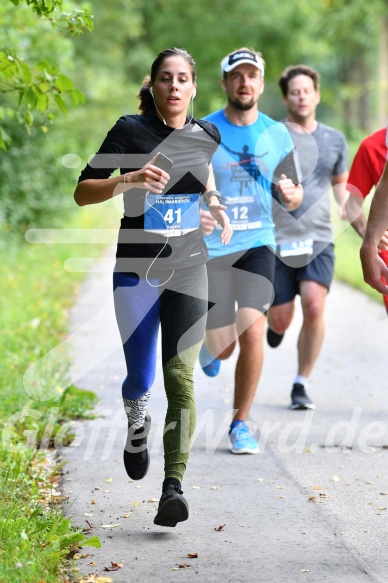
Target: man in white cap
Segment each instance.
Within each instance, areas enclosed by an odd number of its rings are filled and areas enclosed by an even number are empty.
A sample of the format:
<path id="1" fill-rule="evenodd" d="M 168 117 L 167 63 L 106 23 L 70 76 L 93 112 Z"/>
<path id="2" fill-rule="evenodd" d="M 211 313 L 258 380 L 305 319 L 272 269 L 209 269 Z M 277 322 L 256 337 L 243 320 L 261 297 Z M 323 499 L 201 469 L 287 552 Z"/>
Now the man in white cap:
<path id="1" fill-rule="evenodd" d="M 258 111 L 257 104 L 264 89 L 264 61 L 260 53 L 248 48 L 241 48 L 227 55 L 221 62 L 222 88 L 227 98 L 226 107 L 207 116 L 219 129 L 222 143 L 212 158 L 217 187 L 220 192 L 234 231 L 230 246 L 220 246 L 215 222 L 208 211 L 202 210 L 202 224 L 210 257 L 208 264 L 210 310 L 208 316 L 206 337 L 200 355 L 201 368 L 209 376 L 217 376 L 221 361 L 231 355 L 238 341 L 240 349 L 235 371 L 234 412 L 229 434 L 229 448 L 234 453 L 258 453 L 259 449 L 254 433 L 247 423 L 249 413 L 261 372 L 263 360 L 263 341 L 267 311 L 273 300 L 273 282 L 275 262 L 275 237 L 272 213 L 273 197 L 288 210 L 293 210 L 302 202 L 303 190 L 295 176 L 292 181 L 289 172 L 280 171 L 280 164 L 295 171 L 293 144 L 286 127 Z"/>

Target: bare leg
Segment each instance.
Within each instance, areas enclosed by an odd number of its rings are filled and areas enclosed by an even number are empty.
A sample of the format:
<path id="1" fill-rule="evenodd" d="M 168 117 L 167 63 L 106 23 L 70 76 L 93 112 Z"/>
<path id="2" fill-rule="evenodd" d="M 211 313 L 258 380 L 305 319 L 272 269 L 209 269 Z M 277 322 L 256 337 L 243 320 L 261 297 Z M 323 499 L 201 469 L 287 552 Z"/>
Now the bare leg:
<path id="1" fill-rule="evenodd" d="M 207 330 L 206 333 L 204 342 L 207 349 L 214 357 L 223 360 L 229 358 L 233 352 L 237 341 L 237 332 L 235 323 L 224 327 Z"/>
<path id="2" fill-rule="evenodd" d="M 239 336 L 240 350 L 236 366 L 235 379 L 234 408 L 236 411 L 233 421 L 238 419 L 246 421 L 255 395 L 258 382 L 261 374 L 263 362 L 263 341 L 266 317 L 255 309 L 249 308 L 241 308 L 237 314 L 237 329 L 242 331 Z"/>
<path id="3" fill-rule="evenodd" d="M 287 329 L 290 325 L 292 321 L 294 313 L 294 300 L 271 307 L 268 313 L 268 324 L 271 329 L 278 334 L 283 334 Z"/>
<path id="4" fill-rule="evenodd" d="M 308 378 L 318 357 L 322 346 L 324 335 L 324 320 L 323 315 L 327 291 L 326 287 L 316 282 L 310 281 L 302 281 L 300 285 L 300 291 L 302 304 L 303 318 L 303 322 L 298 341 L 298 374 Z"/>

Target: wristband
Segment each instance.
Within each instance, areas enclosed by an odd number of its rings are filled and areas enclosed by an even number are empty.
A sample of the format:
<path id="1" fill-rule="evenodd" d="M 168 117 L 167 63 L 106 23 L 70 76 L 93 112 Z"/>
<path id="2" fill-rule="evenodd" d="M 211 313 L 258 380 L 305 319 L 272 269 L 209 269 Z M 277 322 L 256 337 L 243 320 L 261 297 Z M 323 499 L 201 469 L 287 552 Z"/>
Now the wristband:
<path id="1" fill-rule="evenodd" d="M 218 198 L 219 204 L 222 204 L 222 198 L 220 193 L 216 190 L 211 190 L 204 193 L 203 193 L 202 197 L 205 204 L 208 207 L 210 203 L 209 200 L 211 196 L 214 196 Z"/>

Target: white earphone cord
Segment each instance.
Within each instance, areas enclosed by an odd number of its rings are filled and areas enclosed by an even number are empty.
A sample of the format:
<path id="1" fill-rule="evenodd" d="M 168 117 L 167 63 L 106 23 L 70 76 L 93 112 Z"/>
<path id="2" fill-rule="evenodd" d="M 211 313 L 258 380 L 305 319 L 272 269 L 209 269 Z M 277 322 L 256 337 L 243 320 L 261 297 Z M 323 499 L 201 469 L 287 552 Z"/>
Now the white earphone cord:
<path id="1" fill-rule="evenodd" d="M 164 282 L 156 285 L 152 284 L 148 279 L 148 275 L 150 270 L 155 262 L 163 251 L 167 245 L 169 240 L 170 236 L 167 236 L 166 241 L 162 248 L 158 253 L 149 266 L 146 273 L 146 282 L 152 287 L 157 288 L 155 287 L 160 287 L 166 284 L 173 277 L 175 270 L 173 269 L 172 273 L 168 279 Z M 165 224 L 167 231 L 167 225 L 162 213 L 157 209 L 148 203 L 148 196 L 150 193 L 150 191 L 146 191 L 146 204 L 161 216 Z"/>

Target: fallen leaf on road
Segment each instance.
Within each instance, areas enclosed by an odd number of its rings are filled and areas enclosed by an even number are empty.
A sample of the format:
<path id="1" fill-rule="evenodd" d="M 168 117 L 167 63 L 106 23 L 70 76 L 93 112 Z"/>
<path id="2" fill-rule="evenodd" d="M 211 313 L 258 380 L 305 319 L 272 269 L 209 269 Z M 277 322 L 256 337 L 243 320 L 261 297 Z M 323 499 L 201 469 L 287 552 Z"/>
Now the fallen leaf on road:
<path id="1" fill-rule="evenodd" d="M 302 569 L 300 572 L 302 573 L 309 572 L 309 570 L 307 569 Z"/>
<path id="2" fill-rule="evenodd" d="M 369 481 L 365 481 L 364 484 L 369 485 L 373 485 L 373 482 Z"/>
<path id="3" fill-rule="evenodd" d="M 339 476 L 333 475 L 333 481 L 336 482 L 340 482 L 341 480 L 341 478 L 337 477 Z"/>
<path id="4" fill-rule="evenodd" d="M 388 508 L 384 507 L 380 507 L 377 509 L 381 510 L 385 510 Z"/>
<path id="5" fill-rule="evenodd" d="M 126 513 L 121 517 L 124 518 L 129 518 L 132 513 L 131 511 Z"/>
<path id="6" fill-rule="evenodd" d="M 192 488 L 195 489 L 200 489 L 200 487 L 196 485 L 193 485 Z"/>
<path id="7" fill-rule="evenodd" d="M 188 553 L 187 556 L 189 558 L 198 558 L 198 553 L 194 552 L 190 552 L 192 553 Z"/>
<path id="8" fill-rule="evenodd" d="M 152 499 L 148 499 L 147 502 L 150 503 L 159 502 L 159 499 L 157 498 L 150 498 Z"/>
<path id="9" fill-rule="evenodd" d="M 105 525 L 101 525 L 102 528 L 115 528 L 121 525 L 118 523 L 115 524 Z"/>
<path id="10" fill-rule="evenodd" d="M 135 508 L 138 507 L 138 502 L 136 501 L 135 500 L 134 505 Z"/>
<path id="11" fill-rule="evenodd" d="M 105 479 L 105 482 L 110 483 L 112 483 L 114 481 L 112 477 Z"/>
<path id="12" fill-rule="evenodd" d="M 384 496 L 388 495 L 388 492 L 380 492 L 380 495 Z"/>
<path id="13" fill-rule="evenodd" d="M 314 496 L 310 496 L 309 498 L 309 502 L 310 501 L 314 502 L 316 500 L 316 496 L 312 495 Z"/>
<path id="14" fill-rule="evenodd" d="M 180 569 L 187 568 L 191 568 L 191 565 L 189 564 L 179 564 L 178 567 Z"/>
<path id="15" fill-rule="evenodd" d="M 104 570 L 107 571 L 115 571 L 120 569 L 125 566 L 124 565 L 123 563 L 118 563 L 111 561 L 111 566 L 109 567 L 105 567 Z"/>
<path id="16" fill-rule="evenodd" d="M 323 490 L 324 488 L 320 486 L 312 486 L 311 489 L 314 490 Z"/>
<path id="17" fill-rule="evenodd" d="M 210 488 L 213 490 L 219 490 L 219 486 L 214 485 Z"/>
<path id="18" fill-rule="evenodd" d="M 322 498 L 329 498 L 330 496 L 328 494 L 324 493 L 319 493 L 319 496 Z"/>
<path id="19" fill-rule="evenodd" d="M 96 502 L 93 498 L 91 501 L 91 504 L 96 504 Z"/>
<path id="20" fill-rule="evenodd" d="M 227 524 L 222 524 L 224 525 L 221 525 L 217 527 L 214 528 L 215 531 L 219 531 L 218 532 L 223 530 L 226 525 Z"/>

